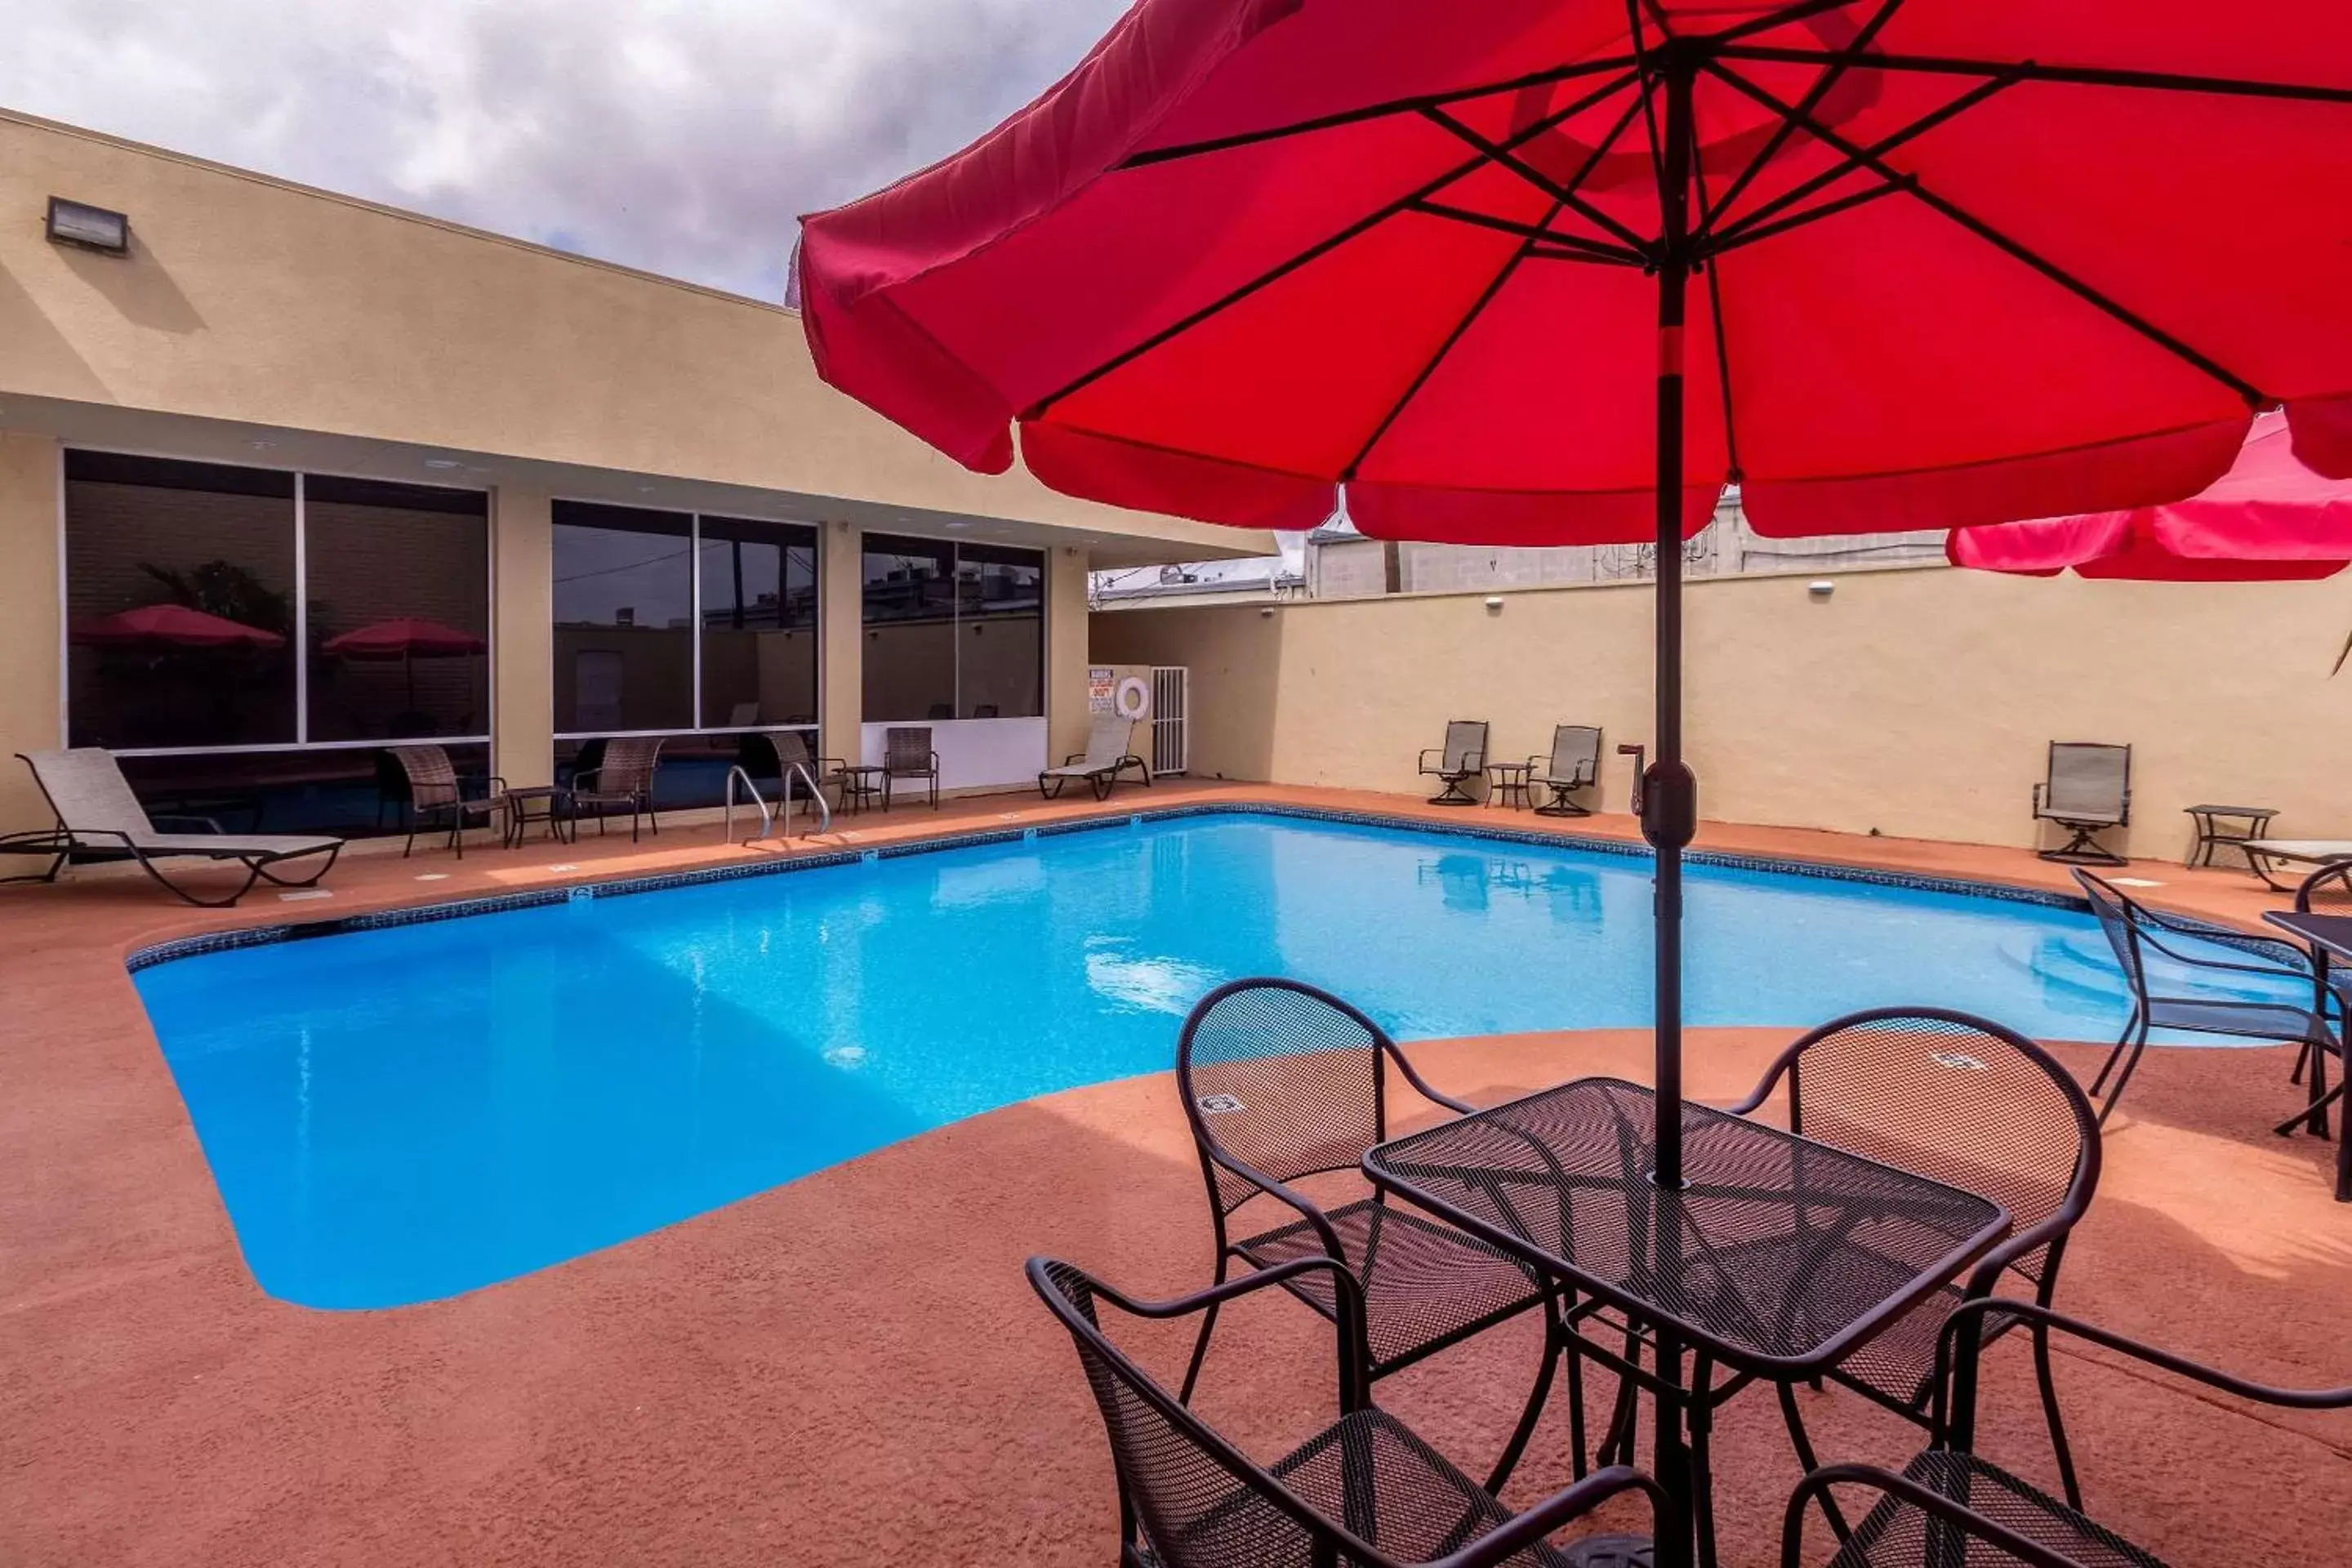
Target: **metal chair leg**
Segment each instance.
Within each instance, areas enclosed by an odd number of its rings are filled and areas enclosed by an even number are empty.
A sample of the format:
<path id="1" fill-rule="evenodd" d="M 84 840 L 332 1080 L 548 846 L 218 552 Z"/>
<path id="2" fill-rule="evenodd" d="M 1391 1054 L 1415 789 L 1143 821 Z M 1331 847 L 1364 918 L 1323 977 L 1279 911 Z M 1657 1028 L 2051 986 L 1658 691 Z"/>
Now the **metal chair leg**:
<path id="1" fill-rule="evenodd" d="M 1821 1468 L 1802 1420 L 1792 1384 L 1783 1382 L 1775 1385 L 1786 1426 L 1801 1470 L 1808 1474 Z M 1852 1531 L 1832 1499 L 1825 1491 L 1820 1499 L 1824 1513 L 1839 1541 L 1843 1542 L 1850 1539 Z"/>
<path id="2" fill-rule="evenodd" d="M 2113 1089 L 2099 1110 L 2098 1123 L 2102 1128 L 2122 1098 L 2144 1055 L 2149 1031 L 2148 1026 L 2143 1021 L 2139 1026 L 2121 1074 L 2116 1080 Z"/>
<path id="3" fill-rule="evenodd" d="M 2032 1332 L 2036 1374 L 2046 1420 L 2067 1503 L 2079 1512 L 2083 1505 L 2077 1477 L 2065 1432 L 2062 1412 L 2056 1397 L 2047 1325 L 2035 1323 Z"/>
<path id="4" fill-rule="evenodd" d="M 2139 1011 L 2136 1002 L 2116 1045 L 2112 1048 L 2088 1090 L 2090 1097 L 2095 1100 L 2102 1093 L 2105 1084 L 2138 1025 Z"/>
<path id="5" fill-rule="evenodd" d="M 1499 1492 L 1524 1453 L 1540 1416 L 1551 1386 L 1557 1360 L 1564 1352 L 1556 1305 L 1548 1293 L 1544 1307 L 1545 1334 L 1541 1365 L 1534 1386 L 1517 1425 L 1486 1483 L 1486 1491 Z"/>
<path id="6" fill-rule="evenodd" d="M 1205 1312 L 1179 1394 L 1179 1403 L 1189 1405 L 1208 1349 L 1210 1340 L 1222 1302 L 1212 1304 Z M 1217 1259 L 1212 1289 L 1226 1281 L 1229 1256 L 1221 1252 Z"/>

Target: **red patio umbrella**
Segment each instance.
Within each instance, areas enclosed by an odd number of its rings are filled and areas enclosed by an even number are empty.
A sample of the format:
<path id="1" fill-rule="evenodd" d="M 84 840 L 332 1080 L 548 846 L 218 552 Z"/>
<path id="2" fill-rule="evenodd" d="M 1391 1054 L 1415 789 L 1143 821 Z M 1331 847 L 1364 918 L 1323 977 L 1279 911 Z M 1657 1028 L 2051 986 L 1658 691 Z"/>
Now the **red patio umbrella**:
<path id="1" fill-rule="evenodd" d="M 87 646 L 210 648 L 280 647 L 286 639 L 280 635 L 174 603 L 140 607 L 79 622 L 72 628 L 71 640 Z"/>
<path id="2" fill-rule="evenodd" d="M 322 646 L 322 651 L 335 656 L 357 658 L 399 658 L 452 657 L 487 653 L 487 640 L 469 633 L 425 619 L 403 617 L 369 624 L 330 638 Z"/>
<path id="3" fill-rule="evenodd" d="M 1947 539 L 1948 558 L 1958 566 L 2047 577 L 2070 568 L 2084 577 L 2175 581 L 2246 581 L 2325 578 L 2352 563 L 2352 481 L 2325 478 L 2300 462 L 2283 415 L 2273 411 L 2258 416 L 2236 462 L 2221 479 L 2194 497 L 2177 502 L 2073 517 L 2042 519 L 1954 530 Z"/>
<path id="4" fill-rule="evenodd" d="M 2167 502 L 2202 489 L 2228 469 L 2256 408 L 2280 403 L 2332 461 L 2352 395 L 2351 204 L 2352 5 L 2278 0 L 2261 11 L 2176 0 L 1141 0 L 1066 79 L 967 150 L 869 197 L 804 221 L 799 276 L 805 329 L 819 374 L 976 470 L 1003 471 L 1020 449 L 1043 482 L 1076 496 L 1226 523 L 1300 528 L 1322 520 L 1342 484 L 1357 525 L 1373 536 L 1531 544 L 1658 541 L 1656 748 L 1643 794 L 1643 832 L 1657 851 L 1657 1175 L 1680 1181 L 1680 852 L 1696 826 L 1696 785 L 1681 754 L 1680 539 L 1702 528 L 1723 483 L 1738 479 L 1758 531 L 1778 536 L 1943 527 Z"/>
<path id="5" fill-rule="evenodd" d="M 329 655 L 358 659 L 401 659 L 406 682 L 406 703 L 415 708 L 414 660 L 417 658 L 450 658 L 488 653 L 488 641 L 474 635 L 428 620 L 403 616 L 366 625 L 328 639 L 320 648 Z"/>

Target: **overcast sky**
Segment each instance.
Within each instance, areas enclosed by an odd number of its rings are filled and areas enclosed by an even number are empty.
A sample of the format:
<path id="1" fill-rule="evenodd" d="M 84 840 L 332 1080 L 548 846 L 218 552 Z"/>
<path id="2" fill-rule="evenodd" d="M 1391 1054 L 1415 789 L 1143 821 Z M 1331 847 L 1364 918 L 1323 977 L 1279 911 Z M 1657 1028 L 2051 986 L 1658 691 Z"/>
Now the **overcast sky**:
<path id="1" fill-rule="evenodd" d="M 1067 70 L 1126 6 L 1127 0 L 51 0 L 14 10 L 0 59 L 1 105 L 765 299 L 781 298 L 796 216 L 869 191 L 969 142 Z"/>

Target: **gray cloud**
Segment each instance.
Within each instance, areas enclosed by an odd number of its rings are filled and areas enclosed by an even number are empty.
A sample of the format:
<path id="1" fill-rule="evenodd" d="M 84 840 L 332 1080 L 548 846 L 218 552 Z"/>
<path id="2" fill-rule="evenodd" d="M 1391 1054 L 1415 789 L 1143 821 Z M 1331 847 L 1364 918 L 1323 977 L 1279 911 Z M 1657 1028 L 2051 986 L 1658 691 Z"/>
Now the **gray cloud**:
<path id="1" fill-rule="evenodd" d="M 797 215 L 865 193 L 970 141 L 1058 77 L 1110 26 L 1128 0 L 75 0 L 16 17 L 0 60 L 0 103 L 26 111 L 758 297 L 780 297 Z"/>

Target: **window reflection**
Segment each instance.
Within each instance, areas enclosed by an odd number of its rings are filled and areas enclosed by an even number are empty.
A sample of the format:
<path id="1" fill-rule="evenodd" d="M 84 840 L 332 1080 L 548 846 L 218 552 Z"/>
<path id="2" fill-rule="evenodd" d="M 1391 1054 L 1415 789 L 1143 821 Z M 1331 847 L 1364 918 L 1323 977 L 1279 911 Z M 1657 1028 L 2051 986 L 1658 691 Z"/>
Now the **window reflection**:
<path id="1" fill-rule="evenodd" d="M 558 500 L 552 517 L 555 725 L 559 733 L 591 734 L 694 727 L 691 520 L 688 514 Z"/>
<path id="2" fill-rule="evenodd" d="M 864 717 L 868 722 L 1031 717 L 1043 714 L 1043 553 L 1007 547 L 868 534 L 864 542 Z"/>
<path id="3" fill-rule="evenodd" d="M 818 694 L 816 533 L 808 527 L 704 515 L 700 520 L 701 661 L 702 675 L 701 723 L 709 729 L 815 723 Z"/>
<path id="4" fill-rule="evenodd" d="M 117 748 L 223 746 L 293 742 L 296 738 L 294 645 L 296 615 L 294 479 L 290 473 L 70 450 L 65 458 L 68 731 L 71 744 Z"/>
<path id="5" fill-rule="evenodd" d="M 305 562 L 308 582 L 310 739 L 319 741 L 472 736 L 487 733 L 489 673 L 487 498 L 480 492 L 308 475 L 304 484 Z"/>

